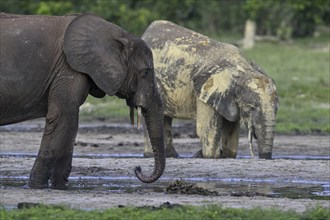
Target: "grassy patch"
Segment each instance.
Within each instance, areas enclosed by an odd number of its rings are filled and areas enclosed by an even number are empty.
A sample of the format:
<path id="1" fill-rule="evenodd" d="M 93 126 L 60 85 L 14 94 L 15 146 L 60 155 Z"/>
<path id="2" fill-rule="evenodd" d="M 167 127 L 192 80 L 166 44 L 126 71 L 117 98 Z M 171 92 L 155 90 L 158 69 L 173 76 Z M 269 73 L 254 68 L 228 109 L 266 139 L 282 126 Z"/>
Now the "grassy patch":
<path id="1" fill-rule="evenodd" d="M 277 119 L 277 123 L 276 128 L 277 132 L 286 133 L 325 132 L 330 132 L 329 120 L 330 104 L 329 98 L 330 90 L 330 69 L 329 38 L 322 36 L 318 38 L 298 40 L 291 43 L 257 43 L 253 49 L 243 51 L 247 58 L 252 59 L 264 69 L 276 82 L 280 103 Z M 88 97 L 87 101 L 81 109 L 81 117 L 83 120 L 96 119 L 102 120 L 127 121 L 129 124 L 128 114 L 129 110 L 124 100 L 113 97 L 108 97 L 101 99 L 97 99 L 92 97 Z"/>
<path id="2" fill-rule="evenodd" d="M 126 102 L 124 99 L 120 99 L 114 96 L 110 97 L 111 96 L 107 96 L 101 99 L 95 98 L 89 95 L 86 101 L 80 108 L 80 116 L 81 120 L 86 121 L 94 120 L 107 121 L 118 121 L 122 122 L 123 121 L 127 121 L 128 124 L 129 122 L 129 108 L 126 104 Z"/>
<path id="3" fill-rule="evenodd" d="M 288 219 L 293 220 L 308 219 L 312 220 L 329 219 L 330 210 L 328 209 L 317 207 L 309 210 L 303 213 L 297 213 L 293 211 L 283 211 L 276 209 L 262 209 L 258 208 L 250 209 L 244 209 L 224 208 L 220 206 L 212 205 L 203 207 L 187 206 L 177 206 L 170 208 L 158 208 L 154 207 L 136 208 L 113 208 L 102 211 L 96 210 L 90 211 L 70 209 L 65 207 L 57 206 L 38 206 L 30 209 L 10 210 L 0 209 L 0 215 L 1 219 L 12 220 L 34 220 L 45 219 L 49 220 L 68 219 L 73 220 L 96 219 L 100 220 L 107 219 L 125 220 L 134 219 L 144 220 L 151 219 L 158 219 L 162 220 L 179 219 L 184 220 L 217 219 L 219 220 L 224 219 L 228 220 L 233 219 L 243 219 L 247 220 L 251 219 L 284 220 Z"/>

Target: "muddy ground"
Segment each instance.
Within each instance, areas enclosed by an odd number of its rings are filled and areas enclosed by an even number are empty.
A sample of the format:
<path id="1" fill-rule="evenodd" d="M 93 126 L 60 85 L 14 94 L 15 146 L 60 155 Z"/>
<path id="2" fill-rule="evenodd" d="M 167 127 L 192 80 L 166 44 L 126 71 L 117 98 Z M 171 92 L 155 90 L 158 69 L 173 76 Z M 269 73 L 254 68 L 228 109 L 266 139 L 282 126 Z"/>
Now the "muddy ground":
<path id="1" fill-rule="evenodd" d="M 178 152 L 182 157 L 177 159 L 171 158 L 167 159 L 166 169 L 161 179 L 151 184 L 145 184 L 138 181 L 134 175 L 134 167 L 140 165 L 145 173 L 151 172 L 154 161 L 150 158 L 143 158 L 143 132 L 126 124 L 81 123 L 74 151 L 73 167 L 69 181 L 69 189 L 64 191 L 48 189 L 36 190 L 24 188 L 37 153 L 42 135 L 43 125 L 42 121 L 37 120 L 0 128 L 0 163 L 1 167 L 0 174 L 1 205 L 7 208 L 15 208 L 19 202 L 54 204 L 64 204 L 70 207 L 85 209 L 101 209 L 122 206 L 159 206 L 163 204 L 199 205 L 216 204 L 226 207 L 245 208 L 261 207 L 266 209 L 271 207 L 286 210 L 290 209 L 300 212 L 314 206 L 319 205 L 330 208 L 330 159 L 329 134 L 317 135 L 276 135 L 273 153 L 274 160 L 262 160 L 250 157 L 246 135 L 243 131 L 239 143 L 238 159 L 196 159 L 191 157 L 201 146 L 194 132 L 194 126 L 191 122 L 185 123 L 176 123 L 174 130 L 174 143 Z M 212 193 L 204 195 L 196 193 L 188 194 L 179 191 L 173 194 L 165 190 L 178 179 Z"/>

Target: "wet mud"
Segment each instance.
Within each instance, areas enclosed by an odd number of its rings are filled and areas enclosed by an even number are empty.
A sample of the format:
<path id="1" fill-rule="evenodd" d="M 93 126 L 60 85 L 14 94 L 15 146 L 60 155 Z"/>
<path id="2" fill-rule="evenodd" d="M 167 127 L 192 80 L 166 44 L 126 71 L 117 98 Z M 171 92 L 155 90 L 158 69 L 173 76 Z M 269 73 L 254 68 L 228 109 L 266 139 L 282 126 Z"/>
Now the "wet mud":
<path id="1" fill-rule="evenodd" d="M 72 172 L 69 178 L 68 189 L 63 191 L 49 189 L 39 190 L 25 188 L 29 174 L 38 151 L 43 129 L 43 121 L 33 121 L 11 126 L 0 127 L 0 175 L 1 205 L 7 208 L 15 208 L 38 204 L 61 205 L 66 205 L 70 207 L 86 209 L 100 209 L 114 207 L 134 206 L 141 207 L 155 207 L 179 205 L 200 205 L 217 204 L 225 207 L 248 208 L 259 207 L 268 208 L 291 209 L 301 212 L 313 206 L 320 205 L 330 208 L 330 151 L 328 134 L 312 135 L 276 135 L 273 154 L 273 160 L 261 160 L 250 156 L 246 134 L 242 133 L 239 143 L 238 159 L 197 159 L 191 157 L 201 146 L 194 130 L 194 123 L 176 123 L 174 129 L 174 144 L 181 157 L 176 159 L 172 158 L 167 159 L 167 165 L 163 176 L 153 184 L 145 184 L 138 181 L 133 170 L 136 165 L 141 165 L 145 173 L 152 172 L 153 158 L 143 158 L 143 131 L 133 128 L 127 124 L 81 124 L 75 146 Z"/>

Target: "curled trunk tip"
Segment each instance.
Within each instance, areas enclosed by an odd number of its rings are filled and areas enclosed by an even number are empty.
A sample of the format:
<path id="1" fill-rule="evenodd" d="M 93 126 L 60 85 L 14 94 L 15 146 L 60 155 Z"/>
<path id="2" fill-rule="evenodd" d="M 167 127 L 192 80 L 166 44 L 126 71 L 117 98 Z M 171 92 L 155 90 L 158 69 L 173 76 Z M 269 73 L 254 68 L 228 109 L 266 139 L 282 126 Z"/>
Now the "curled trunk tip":
<path id="1" fill-rule="evenodd" d="M 150 175 L 144 175 L 140 166 L 136 167 L 134 171 L 137 178 L 142 182 L 146 183 L 150 183 L 154 182 L 160 178 L 164 171 L 166 162 L 165 154 L 164 141 L 164 123 L 163 125 L 164 116 L 162 107 L 161 103 L 155 103 L 149 108 L 142 108 L 142 113 L 144 117 L 148 133 L 154 156 L 154 169 Z"/>
<path id="2" fill-rule="evenodd" d="M 140 166 L 136 166 L 134 171 L 137 178 L 142 182 L 146 183 L 150 183 L 154 182 L 160 178 L 163 172 L 163 170 L 160 172 L 155 172 L 155 171 L 149 176 L 145 176 L 142 172 L 142 170 Z"/>

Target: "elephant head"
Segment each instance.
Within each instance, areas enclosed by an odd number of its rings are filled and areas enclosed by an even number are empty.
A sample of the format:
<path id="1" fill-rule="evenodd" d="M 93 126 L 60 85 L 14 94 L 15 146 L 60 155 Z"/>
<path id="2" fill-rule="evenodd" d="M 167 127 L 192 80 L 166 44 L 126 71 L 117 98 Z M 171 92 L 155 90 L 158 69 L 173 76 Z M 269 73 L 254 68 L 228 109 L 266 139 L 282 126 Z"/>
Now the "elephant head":
<path id="1" fill-rule="evenodd" d="M 252 136 L 257 138 L 259 158 L 267 159 L 271 159 L 274 135 L 275 131 L 275 117 L 278 107 L 278 97 L 276 93 L 276 87 L 274 81 L 270 78 L 260 69 L 254 69 L 246 75 L 244 75 L 236 82 L 237 84 L 235 93 L 237 94 L 237 105 L 239 109 L 241 118 L 249 132 L 249 142 L 252 147 Z M 255 68 L 256 65 L 252 64 Z"/>
<path id="2" fill-rule="evenodd" d="M 208 71 L 203 76 L 199 75 L 193 78 L 195 87 L 200 99 L 204 102 L 212 106 L 228 121 L 233 122 L 240 120 L 245 124 L 249 132 L 249 140 L 252 145 L 252 135 L 257 139 L 259 158 L 267 159 L 271 159 L 272 155 L 272 150 L 275 128 L 275 117 L 278 106 L 278 98 L 276 92 L 275 82 L 269 77 L 265 73 L 262 69 L 252 62 L 247 62 L 243 61 L 234 63 L 227 60 L 222 60 L 217 64 L 217 68 L 212 67 L 214 71 Z M 241 56 L 236 55 L 236 58 Z"/>
<path id="3" fill-rule="evenodd" d="M 130 34 L 119 27 L 95 15 L 89 14 L 85 14 L 77 17 L 69 24 L 64 37 L 64 52 L 66 60 L 71 68 L 77 71 L 87 74 L 93 82 L 93 87 L 90 93 L 95 96 L 101 97 L 106 94 L 110 95 L 116 95 L 120 98 L 125 98 L 128 105 L 131 109 L 137 108 L 142 111 L 147 123 L 147 128 L 153 148 L 155 162 L 155 166 L 153 172 L 150 176 L 145 176 L 142 172 L 140 167 L 135 167 L 135 175 L 143 182 L 154 182 L 161 176 L 164 170 L 165 166 L 164 143 L 163 138 L 163 109 L 161 99 L 156 87 L 152 53 L 144 41 Z"/>

